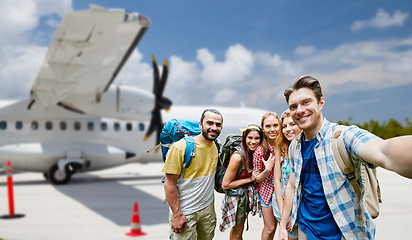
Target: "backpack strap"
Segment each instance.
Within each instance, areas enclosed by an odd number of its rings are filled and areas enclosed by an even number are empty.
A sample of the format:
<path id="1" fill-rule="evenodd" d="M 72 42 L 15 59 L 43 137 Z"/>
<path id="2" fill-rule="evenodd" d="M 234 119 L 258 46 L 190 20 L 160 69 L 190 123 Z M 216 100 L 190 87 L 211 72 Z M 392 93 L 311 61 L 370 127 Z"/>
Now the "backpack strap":
<path id="1" fill-rule="evenodd" d="M 241 175 L 244 170 L 244 160 L 243 153 L 240 147 L 236 145 L 235 150 L 238 151 L 241 158 L 241 161 L 236 173 L 235 178 L 236 179 Z"/>
<path id="2" fill-rule="evenodd" d="M 332 149 L 335 160 L 337 164 L 341 170 L 343 174 L 347 176 L 355 191 L 359 198 L 360 200 L 361 198 L 361 190 L 354 173 L 354 167 L 345 147 L 343 139 L 343 132 L 349 127 L 342 125 L 338 125 L 335 130 L 334 133 L 332 140 Z"/>
<path id="3" fill-rule="evenodd" d="M 195 149 L 195 141 L 193 137 L 188 135 L 187 134 L 184 138 L 186 142 L 186 147 L 183 165 L 182 164 L 182 168 L 187 168 L 189 167 L 194 156 L 196 156 Z M 220 152 L 220 144 L 218 140 L 216 138 L 214 141 L 216 145 L 218 152 Z"/>
<path id="4" fill-rule="evenodd" d="M 221 149 L 221 145 L 218 139 L 216 138 L 214 141 L 216 145 L 218 152 L 219 155 Z"/>
<path id="5" fill-rule="evenodd" d="M 190 166 L 192 159 L 196 154 L 195 151 L 195 141 L 193 137 L 191 136 L 185 136 L 184 138 L 186 142 L 186 148 L 184 157 L 184 161 L 182 167 L 182 168 L 186 168 Z"/>
<path id="6" fill-rule="evenodd" d="M 360 186 L 356 179 L 354 172 L 354 166 L 345 147 L 343 136 L 343 132 L 349 128 L 343 125 L 338 125 L 335 129 L 332 140 L 332 151 L 336 162 L 343 174 L 347 177 L 355 191 L 358 197 L 359 205 L 362 200 L 362 195 Z M 366 220 L 364 212 L 362 205 L 360 208 L 362 212 L 362 217 L 365 222 Z"/>

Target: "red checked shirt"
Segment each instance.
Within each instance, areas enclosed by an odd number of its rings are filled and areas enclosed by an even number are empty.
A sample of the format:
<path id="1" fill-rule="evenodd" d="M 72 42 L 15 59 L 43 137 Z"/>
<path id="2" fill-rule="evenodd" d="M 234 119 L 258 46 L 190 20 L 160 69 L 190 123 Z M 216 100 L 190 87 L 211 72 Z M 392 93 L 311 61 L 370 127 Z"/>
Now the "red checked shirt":
<path id="1" fill-rule="evenodd" d="M 263 200 L 266 204 L 269 204 L 270 200 L 271 200 L 274 189 L 273 181 L 274 177 L 273 173 L 273 169 L 272 169 L 265 179 L 261 182 L 259 184 L 259 193 Z M 265 170 L 265 167 L 263 161 L 263 155 L 261 146 L 259 146 L 255 151 L 253 155 L 253 170 L 257 170 L 261 172 Z M 270 145 L 269 146 L 270 150 L 272 154 L 275 154 L 274 148 Z"/>

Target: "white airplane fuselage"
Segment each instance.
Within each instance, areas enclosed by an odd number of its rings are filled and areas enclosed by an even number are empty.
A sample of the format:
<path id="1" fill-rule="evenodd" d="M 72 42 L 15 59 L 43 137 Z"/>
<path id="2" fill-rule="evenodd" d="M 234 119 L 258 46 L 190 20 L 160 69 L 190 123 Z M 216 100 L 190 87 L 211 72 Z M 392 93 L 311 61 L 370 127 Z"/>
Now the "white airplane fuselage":
<path id="1" fill-rule="evenodd" d="M 77 113 L 58 106 L 45 110 L 41 105 L 35 104 L 28 110 L 29 99 L 20 101 L 6 101 L 0 102 L 0 163 L 0 167 L 5 165 L 7 160 L 11 160 L 14 169 L 47 173 L 54 164 L 77 163 L 82 166 L 76 171 L 90 171 L 108 168 L 132 162 L 138 162 L 147 163 L 155 161 L 161 161 L 161 151 L 146 151 L 156 146 L 154 133 L 148 140 L 143 141 L 150 121 L 138 121 L 132 118 L 126 119 L 106 118 Z M 247 125 L 252 123 L 259 124 L 261 117 L 265 111 L 260 109 L 248 108 L 214 107 L 222 113 L 224 120 L 222 133 L 219 138 L 222 142 L 229 133 L 240 133 L 239 128 L 243 128 Z M 169 112 L 162 112 L 163 122 L 176 118 L 194 120 L 198 121 L 203 111 L 208 106 L 173 106 Z"/>

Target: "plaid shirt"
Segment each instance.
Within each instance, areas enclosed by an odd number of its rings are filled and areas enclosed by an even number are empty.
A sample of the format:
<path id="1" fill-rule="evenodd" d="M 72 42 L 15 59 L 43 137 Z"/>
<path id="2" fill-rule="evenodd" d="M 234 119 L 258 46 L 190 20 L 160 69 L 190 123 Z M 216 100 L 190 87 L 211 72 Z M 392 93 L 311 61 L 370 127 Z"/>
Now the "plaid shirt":
<path id="1" fill-rule="evenodd" d="M 269 204 L 270 200 L 271 200 L 274 189 L 274 187 L 273 183 L 274 177 L 273 171 L 270 171 L 270 172 L 263 181 L 259 183 L 259 186 L 258 191 L 263 200 L 266 204 Z M 265 167 L 263 161 L 263 155 L 261 146 L 259 146 L 255 151 L 253 155 L 253 170 L 258 170 L 261 172 L 265 170 Z M 270 145 L 269 146 L 271 154 L 275 154 L 274 148 Z"/>
<path id="2" fill-rule="evenodd" d="M 239 200 L 239 196 L 230 196 L 226 194 L 222 202 L 221 210 L 222 212 L 222 222 L 219 227 L 219 230 L 223 232 L 226 228 L 231 228 L 236 225 L 237 212 L 238 208 Z M 245 206 L 246 208 L 244 212 L 249 213 L 250 212 L 252 216 L 255 216 L 258 210 L 258 206 L 257 193 L 256 189 L 252 186 L 249 186 L 246 192 L 247 196 L 246 197 L 248 198 L 247 202 L 249 206 Z M 251 211 L 247 212 L 247 210 Z"/>
<path id="3" fill-rule="evenodd" d="M 333 156 L 331 145 L 334 130 L 337 124 L 325 120 L 317 135 L 318 142 L 314 149 L 317 162 L 322 181 L 323 188 L 327 202 L 335 220 L 342 233 L 342 239 L 374 239 L 375 231 L 375 226 L 366 210 L 363 206 L 366 217 L 366 222 L 362 219 L 360 206 L 358 203 L 358 196 L 347 178 L 343 175 L 336 162 Z M 343 134 L 345 146 L 355 167 L 355 175 L 359 184 L 363 190 L 362 180 L 360 174 L 361 161 L 363 161 L 358 155 L 358 149 L 365 143 L 378 137 L 366 131 L 355 126 L 350 126 Z M 292 218 L 291 224 L 293 225 L 296 221 L 298 210 L 302 195 L 300 179 L 303 161 L 301 151 L 301 145 L 302 133 L 293 141 L 299 141 L 292 157 L 292 144 L 290 144 L 289 153 L 289 157 L 291 160 L 292 170 L 295 174 L 295 189 L 296 193 L 294 197 L 292 212 L 291 216 Z"/>

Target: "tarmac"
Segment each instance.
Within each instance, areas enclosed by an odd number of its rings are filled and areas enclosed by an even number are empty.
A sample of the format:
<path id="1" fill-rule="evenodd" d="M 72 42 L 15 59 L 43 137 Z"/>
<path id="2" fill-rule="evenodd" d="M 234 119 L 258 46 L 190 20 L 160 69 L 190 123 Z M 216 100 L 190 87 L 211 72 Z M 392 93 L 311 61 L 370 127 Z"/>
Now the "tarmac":
<path id="1" fill-rule="evenodd" d="M 168 215 L 168 206 L 162 202 L 164 198 L 163 184 L 160 182 L 162 163 L 143 164 L 134 163 L 110 169 L 74 175 L 72 180 L 69 184 L 55 186 L 48 183 L 40 173 L 21 172 L 13 174 L 15 215 L 24 214 L 22 218 L 0 218 L 0 240 L 48 240 L 83 239 L 87 240 L 100 239 L 132 239 L 125 234 L 130 232 L 134 203 L 138 202 L 141 225 L 141 230 L 148 235 L 133 238 L 140 239 L 168 239 L 169 232 Z M 412 239 L 409 232 L 410 222 L 412 215 L 412 180 L 406 179 L 394 173 L 378 168 L 378 177 L 380 182 L 382 194 L 381 214 L 375 221 L 377 227 L 376 240 L 397 239 Z M 244 239 L 260 239 L 261 232 L 263 227 L 263 219 L 256 216 L 249 216 L 249 231 L 244 233 Z M 6 177 L 3 172 L 0 176 L 0 216 L 7 216 L 9 212 Z M 215 201 L 218 223 L 221 217 L 220 208 L 223 195 L 216 192 Z M 229 239 L 229 229 L 221 233 L 217 227 L 214 240 Z"/>

